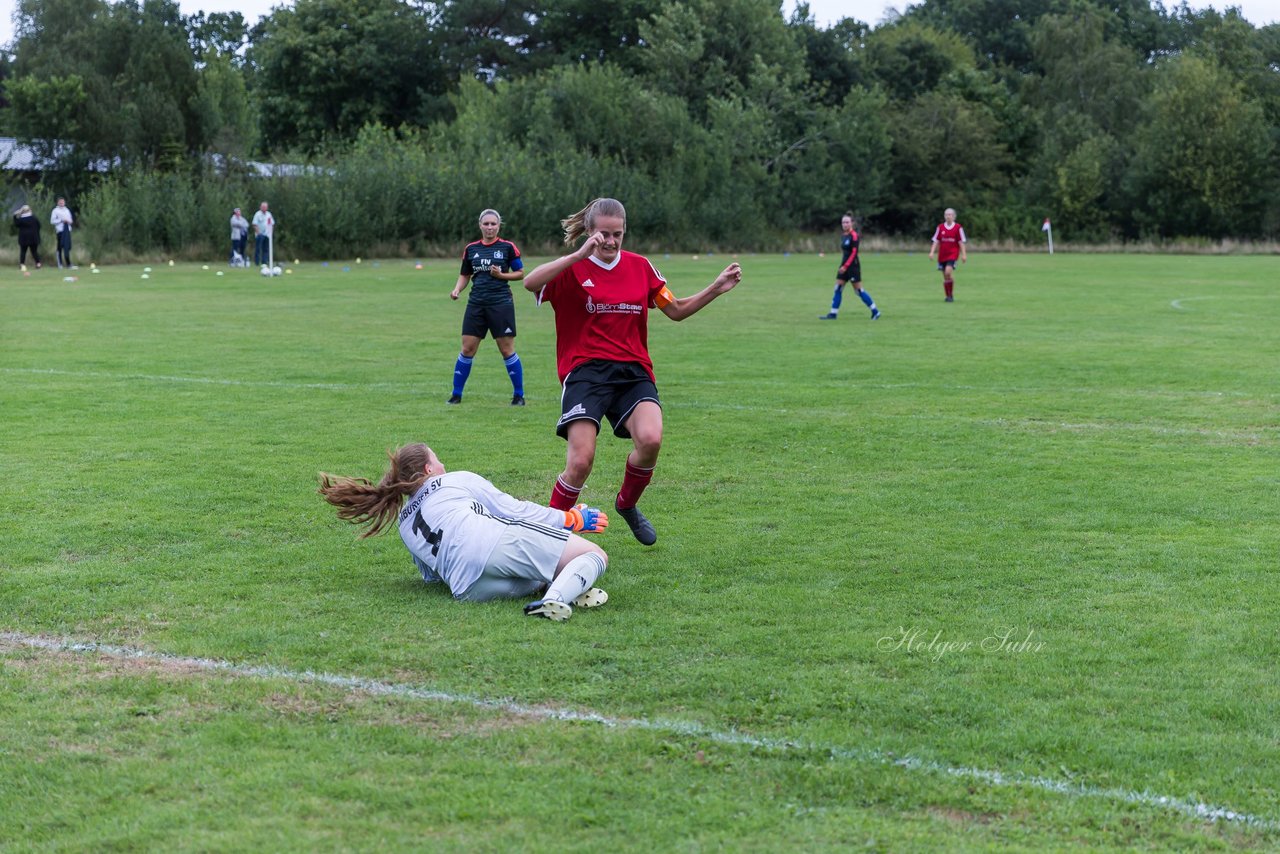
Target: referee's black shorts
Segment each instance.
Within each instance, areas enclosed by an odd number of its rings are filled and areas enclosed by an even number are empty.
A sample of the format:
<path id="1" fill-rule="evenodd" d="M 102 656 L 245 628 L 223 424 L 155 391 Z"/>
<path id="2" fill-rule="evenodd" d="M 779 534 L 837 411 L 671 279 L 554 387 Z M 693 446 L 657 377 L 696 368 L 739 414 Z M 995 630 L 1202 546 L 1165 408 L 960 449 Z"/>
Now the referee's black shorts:
<path id="1" fill-rule="evenodd" d="M 587 419 L 595 424 L 598 434 L 603 417 L 607 418 L 613 427 L 614 435 L 626 439 L 632 437 L 625 425 L 638 403 L 649 400 L 661 405 L 656 386 L 643 366 L 636 363 L 592 360 L 575 367 L 566 378 L 562 392 L 562 414 L 556 426 L 556 435 L 566 439 L 570 422 Z"/>

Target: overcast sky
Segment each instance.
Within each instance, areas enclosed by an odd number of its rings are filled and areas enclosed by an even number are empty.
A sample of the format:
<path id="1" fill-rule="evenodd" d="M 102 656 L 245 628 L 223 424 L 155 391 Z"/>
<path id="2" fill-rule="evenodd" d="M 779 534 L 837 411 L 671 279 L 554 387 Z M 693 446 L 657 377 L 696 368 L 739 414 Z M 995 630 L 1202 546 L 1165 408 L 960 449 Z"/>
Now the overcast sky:
<path id="1" fill-rule="evenodd" d="M 843 17 L 850 16 L 874 25 L 881 21 L 887 8 L 902 10 L 907 3 L 899 0 L 810 0 L 810 9 L 820 26 L 826 26 Z M 283 5 L 292 5 L 292 0 L 178 0 L 184 13 L 226 11 L 240 11 L 251 24 L 275 7 Z M 1191 5 L 1194 9 L 1212 5 L 1220 10 L 1232 5 L 1239 6 L 1245 18 L 1256 26 L 1280 22 L 1280 0 L 1214 0 L 1210 2 L 1192 0 Z M 0 0 L 0 44 L 8 44 L 12 39 L 13 33 L 12 16 L 17 0 Z M 794 0 L 783 0 L 783 10 L 789 16 L 795 5 Z M 1175 5 L 1175 0 L 1166 0 L 1166 9 Z"/>

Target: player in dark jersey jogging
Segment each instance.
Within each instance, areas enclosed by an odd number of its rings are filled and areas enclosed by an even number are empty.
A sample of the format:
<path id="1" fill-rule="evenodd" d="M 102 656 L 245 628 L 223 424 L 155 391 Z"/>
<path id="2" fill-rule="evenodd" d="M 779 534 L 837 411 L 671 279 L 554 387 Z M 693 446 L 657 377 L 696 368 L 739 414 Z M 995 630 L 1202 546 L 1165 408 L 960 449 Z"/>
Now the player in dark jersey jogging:
<path id="1" fill-rule="evenodd" d="M 842 261 L 837 270 L 834 291 L 830 310 L 827 314 L 820 316 L 820 319 L 832 320 L 837 319 L 842 300 L 843 287 L 847 284 L 852 284 L 861 300 L 870 310 L 870 318 L 875 321 L 882 315 L 870 295 L 861 285 L 860 261 L 858 254 L 859 236 L 854 227 L 854 220 L 852 212 L 847 212 L 842 219 Z"/>
<path id="2" fill-rule="evenodd" d="M 498 236 L 501 220 L 497 210 L 487 209 L 478 217 L 482 238 L 470 244 L 464 250 L 459 277 L 449 297 L 456 301 L 470 282 L 472 287 L 464 315 L 461 342 L 461 351 L 455 365 L 452 394 L 447 403 L 460 404 L 464 388 L 470 373 L 474 357 L 486 333 L 492 333 L 513 386 L 512 406 L 525 406 L 522 365 L 514 345 L 516 330 L 514 303 L 509 282 L 523 279 L 524 273 L 520 252 L 514 243 Z"/>
<path id="3" fill-rule="evenodd" d="M 536 267 L 524 280 L 525 287 L 555 309 L 557 370 L 562 386 L 562 412 L 555 431 L 568 442 L 565 467 L 553 486 L 550 507 L 572 509 L 592 470 L 601 420 L 608 417 L 615 435 L 633 442 L 614 507 L 643 545 L 656 543 L 657 531 L 636 505 L 652 477 L 662 443 L 663 417 L 647 343 L 648 310 L 655 307 L 672 320 L 684 320 L 739 283 L 742 271 L 736 262 L 725 268 L 711 284 L 689 298 L 676 298 L 668 289 L 664 278 L 645 257 L 621 250 L 627 226 L 624 206 L 614 199 L 598 199 L 562 222 L 567 245 L 587 237 L 574 252 Z"/>

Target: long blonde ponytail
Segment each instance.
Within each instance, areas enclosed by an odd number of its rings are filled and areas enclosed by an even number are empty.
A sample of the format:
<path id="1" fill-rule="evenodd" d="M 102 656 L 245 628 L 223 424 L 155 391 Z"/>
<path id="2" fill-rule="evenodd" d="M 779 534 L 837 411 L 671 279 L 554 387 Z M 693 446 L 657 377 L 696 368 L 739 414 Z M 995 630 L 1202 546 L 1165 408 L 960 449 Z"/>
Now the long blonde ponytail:
<path id="1" fill-rule="evenodd" d="M 577 242 L 578 238 L 594 231 L 596 218 L 602 216 L 612 216 L 621 218 L 625 224 L 626 214 L 624 206 L 617 200 L 609 198 L 597 198 L 578 212 L 560 221 L 564 231 L 564 242 L 571 245 Z"/>
<path id="2" fill-rule="evenodd" d="M 364 478 L 338 477 L 321 471 L 319 493 L 332 505 L 338 508 L 338 518 L 357 524 L 364 524 L 368 528 L 360 536 L 364 538 L 379 534 L 396 518 L 403 500 L 417 491 L 427 477 L 425 470 L 428 460 L 428 446 L 422 443 L 413 443 L 388 452 L 390 467 L 376 485 Z"/>

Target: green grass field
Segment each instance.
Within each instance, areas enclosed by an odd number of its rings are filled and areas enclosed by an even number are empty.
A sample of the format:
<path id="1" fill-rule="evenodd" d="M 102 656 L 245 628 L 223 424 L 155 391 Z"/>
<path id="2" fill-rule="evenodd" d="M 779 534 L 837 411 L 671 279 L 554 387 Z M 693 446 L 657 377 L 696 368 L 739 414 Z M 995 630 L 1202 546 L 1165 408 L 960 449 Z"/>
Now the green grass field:
<path id="1" fill-rule="evenodd" d="M 481 346 L 462 407 L 446 407 L 463 306 L 448 299 L 456 261 L 307 264 L 274 281 L 249 272 L 136 266 L 0 277 L 0 851 L 419 850 L 667 850 L 1274 849 L 1280 845 L 1280 580 L 1280 299 L 1273 258 L 974 254 L 957 275 L 957 302 L 944 305 L 939 278 L 923 254 L 868 254 L 862 269 L 885 318 L 873 324 L 851 293 L 839 322 L 823 323 L 836 258 L 743 256 L 744 284 L 683 324 L 654 315 L 650 332 L 667 430 L 658 472 L 642 503 L 661 539 L 646 550 L 617 521 L 599 541 L 610 554 L 609 605 L 560 624 L 523 618 L 517 602 L 464 605 L 421 583 L 397 536 L 361 541 L 315 493 L 317 471 L 380 477 L 388 446 L 427 440 L 450 468 L 477 470 L 514 495 L 544 502 L 563 463 L 551 311 L 517 295 L 528 408 L 509 408 L 510 386 L 493 343 Z M 728 258 L 653 257 L 680 296 L 706 285 Z M 628 445 L 605 437 L 583 500 L 609 505 Z"/>

